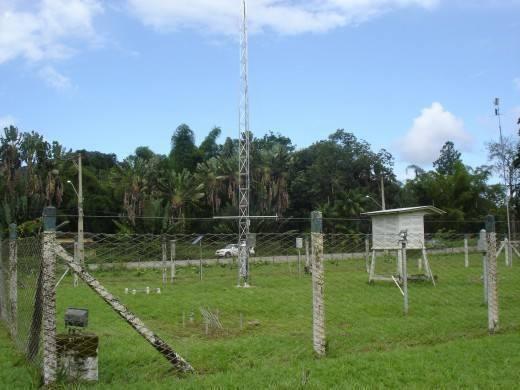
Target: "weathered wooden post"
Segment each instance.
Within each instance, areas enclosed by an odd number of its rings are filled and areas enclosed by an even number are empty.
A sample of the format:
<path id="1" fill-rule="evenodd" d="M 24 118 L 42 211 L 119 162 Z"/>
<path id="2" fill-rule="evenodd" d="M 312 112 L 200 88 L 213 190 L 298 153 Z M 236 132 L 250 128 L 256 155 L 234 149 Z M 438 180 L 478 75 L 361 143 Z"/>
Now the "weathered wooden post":
<path id="1" fill-rule="evenodd" d="M 53 207 L 45 207 L 43 215 L 44 230 L 43 237 L 43 265 L 42 269 L 43 299 L 43 373 L 44 385 L 50 385 L 56 381 L 57 371 L 56 329 L 56 302 L 55 279 L 56 257 L 55 249 L 56 241 L 56 209 Z"/>
<path id="2" fill-rule="evenodd" d="M 324 260 L 323 255 L 324 251 L 323 244 L 322 221 L 322 213 L 318 211 L 311 212 L 311 233 L 312 255 L 312 274 L 313 296 L 313 344 L 315 353 L 320 357 L 325 355 L 326 351 L 325 320 L 324 291 L 325 284 L 324 275 Z"/>
<path id="3" fill-rule="evenodd" d="M 6 281 L 5 277 L 6 273 L 4 269 L 3 258 L 3 241 L 2 234 L 0 231 L 0 320 L 7 321 L 7 316 L 6 293 L 5 295 L 6 289 Z"/>
<path id="4" fill-rule="evenodd" d="M 464 260 L 465 268 L 468 268 L 469 266 L 469 259 L 468 242 L 468 236 L 467 233 L 464 237 Z"/>
<path id="5" fill-rule="evenodd" d="M 488 331 L 492 334 L 498 331 L 499 327 L 498 289 L 497 282 L 497 269 L 496 246 L 495 217 L 489 214 L 486 218 L 487 244 L 488 283 Z"/>
<path id="6" fill-rule="evenodd" d="M 176 240 L 170 240 L 170 281 L 173 285 L 176 271 L 175 267 L 176 247 Z"/>
<path id="7" fill-rule="evenodd" d="M 18 325 L 17 327 L 18 317 L 17 313 L 18 305 L 18 295 L 17 286 L 18 282 L 17 267 L 17 225 L 13 223 L 9 225 L 9 316 L 11 337 L 16 341 Z"/>

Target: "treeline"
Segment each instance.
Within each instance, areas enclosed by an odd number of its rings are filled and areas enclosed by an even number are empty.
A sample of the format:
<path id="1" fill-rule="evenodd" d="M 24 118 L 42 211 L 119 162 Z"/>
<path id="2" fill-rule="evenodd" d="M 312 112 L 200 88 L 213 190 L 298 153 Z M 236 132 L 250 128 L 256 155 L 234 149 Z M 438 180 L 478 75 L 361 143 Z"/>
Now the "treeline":
<path id="1" fill-rule="evenodd" d="M 238 141 L 228 137 L 220 144 L 221 128 L 213 128 L 198 146 L 195 142 L 193 131 L 183 123 L 174 132 L 171 139 L 171 152 L 167 155 L 158 154 L 143 145 L 132 154 L 120 162 L 115 155 L 83 150 L 71 151 L 56 142 L 49 143 L 37 132 L 22 132 L 12 126 L 4 130 L 0 140 L 0 224 L 4 230 L 10 222 L 18 223 L 21 233 L 28 234 L 42 227 L 40 217 L 44 205 L 55 205 L 59 210 L 60 220 L 71 222 L 65 229 L 74 230 L 77 212 L 77 197 L 69 179 L 77 188 L 78 170 L 74 163 L 78 153 L 82 154 L 85 222 L 85 231 L 112 233 L 236 232 L 236 223 L 231 220 L 212 220 L 213 216 L 237 216 L 238 170 Z M 451 142 L 446 142 L 432 171 L 424 171 L 416 166 L 410 166 L 416 177 L 401 184 L 394 173 L 394 158 L 386 149 L 374 151 L 367 142 L 344 130 L 338 130 L 327 138 L 299 150 L 288 137 L 271 132 L 260 138 L 253 138 L 251 146 L 251 215 L 280 215 L 280 220 L 254 220 L 253 231 L 283 231 L 307 229 L 310 211 L 318 209 L 324 213 L 327 230 L 333 232 L 366 232 L 370 225 L 359 216 L 362 212 L 379 209 L 381 177 L 384 184 L 387 208 L 432 204 L 447 211 L 441 221 L 435 220 L 428 224 L 428 230 L 477 231 L 476 223 L 492 212 L 503 221 L 506 193 L 513 188 L 488 183 L 493 170 L 503 168 L 498 164 L 473 168 L 463 164 L 460 154 Z M 516 144 L 509 140 L 510 167 L 512 184 L 516 187 Z M 503 148 L 496 157 L 496 144 L 489 144 L 491 161 L 503 161 Z M 513 189 L 511 202 L 514 219 L 518 197 Z"/>

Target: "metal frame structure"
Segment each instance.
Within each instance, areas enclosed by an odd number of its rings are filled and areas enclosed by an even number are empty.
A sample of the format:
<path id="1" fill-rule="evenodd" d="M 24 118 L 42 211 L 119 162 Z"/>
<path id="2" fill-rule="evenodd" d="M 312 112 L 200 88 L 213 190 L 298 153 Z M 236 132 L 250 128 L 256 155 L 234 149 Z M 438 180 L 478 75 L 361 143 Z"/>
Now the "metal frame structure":
<path id="1" fill-rule="evenodd" d="M 249 286 L 249 254 L 248 241 L 250 226 L 249 204 L 250 192 L 250 145 L 249 112 L 248 77 L 248 46 L 247 13 L 246 0 L 242 0 L 241 7 L 240 59 L 240 93 L 239 120 L 239 171 L 238 182 L 239 192 L 238 204 L 239 208 L 238 223 L 238 245 L 239 249 L 238 253 L 239 265 L 239 284 L 245 287 Z"/>

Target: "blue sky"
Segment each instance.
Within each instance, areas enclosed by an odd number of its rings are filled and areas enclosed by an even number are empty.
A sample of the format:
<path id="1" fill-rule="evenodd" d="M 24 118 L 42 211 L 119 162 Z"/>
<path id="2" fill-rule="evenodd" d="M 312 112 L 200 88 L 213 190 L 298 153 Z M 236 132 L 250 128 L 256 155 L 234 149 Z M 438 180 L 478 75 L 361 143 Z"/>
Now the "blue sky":
<path id="1" fill-rule="evenodd" d="M 516 118 L 520 117 L 520 0 L 307 0 L 249 0 L 250 31 L 250 76 L 251 128 L 258 137 L 270 130 L 289 136 L 299 148 L 324 138 L 340 127 L 371 143 L 375 149 L 386 148 L 395 156 L 397 176 L 405 178 L 405 167 L 412 162 L 429 168 L 442 144 L 450 138 L 463 153 L 464 162 L 474 166 L 487 163 L 485 143 L 497 136 L 496 119 L 493 114 L 493 97 L 500 96 L 504 133 L 516 136 Z M 48 0 L 34 1 L 0 0 L 0 126 L 13 122 L 22 130 L 36 130 L 68 147 L 114 152 L 122 159 L 140 145 L 150 146 L 155 152 L 168 153 L 170 136 L 179 123 L 187 123 L 195 132 L 198 143 L 215 124 L 222 128 L 224 136 L 237 136 L 239 85 L 238 17 L 240 0 L 123 0 L 102 2 L 94 0 Z"/>

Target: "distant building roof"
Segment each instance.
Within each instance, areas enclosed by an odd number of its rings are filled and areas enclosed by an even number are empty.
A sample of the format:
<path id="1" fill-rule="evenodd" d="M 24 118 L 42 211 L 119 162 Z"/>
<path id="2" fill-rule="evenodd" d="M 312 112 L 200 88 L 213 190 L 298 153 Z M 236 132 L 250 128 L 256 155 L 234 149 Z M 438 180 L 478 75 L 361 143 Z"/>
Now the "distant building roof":
<path id="1" fill-rule="evenodd" d="M 381 210 L 370 212 L 363 213 L 360 215 L 366 215 L 371 217 L 374 216 L 394 214 L 403 214 L 421 211 L 427 214 L 445 214 L 445 211 L 442 210 L 433 206 L 419 206 L 415 207 L 400 208 L 394 209 Z"/>

